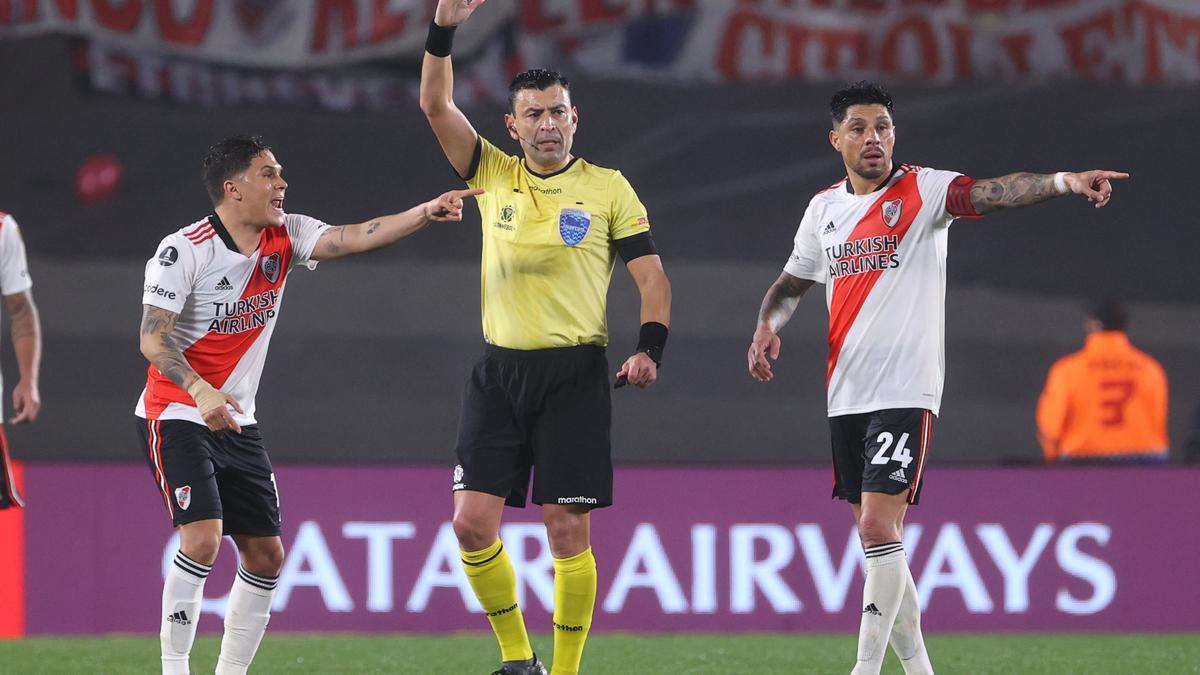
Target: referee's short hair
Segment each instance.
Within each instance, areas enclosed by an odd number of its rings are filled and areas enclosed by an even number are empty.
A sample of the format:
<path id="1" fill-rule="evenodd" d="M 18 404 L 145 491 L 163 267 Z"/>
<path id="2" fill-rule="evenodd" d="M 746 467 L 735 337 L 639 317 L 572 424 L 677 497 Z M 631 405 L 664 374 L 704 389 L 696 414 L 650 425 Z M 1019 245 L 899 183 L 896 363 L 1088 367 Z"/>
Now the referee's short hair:
<path id="1" fill-rule="evenodd" d="M 859 80 L 835 92 L 831 98 L 830 107 L 830 112 L 834 128 L 845 120 L 847 110 L 851 105 L 872 104 L 884 105 L 889 114 L 893 114 L 893 98 L 879 83 L 865 80 Z"/>
<path id="2" fill-rule="evenodd" d="M 234 136 L 223 139 L 210 147 L 203 160 L 203 168 L 202 179 L 213 206 L 220 204 L 224 195 L 223 185 L 225 181 L 249 168 L 253 158 L 272 149 L 258 134 L 251 136 Z"/>
<path id="3" fill-rule="evenodd" d="M 524 71 L 515 76 L 509 85 L 508 96 L 510 112 L 515 112 L 515 100 L 519 92 L 526 89 L 533 89 L 544 90 L 556 84 L 569 91 L 570 86 L 566 77 L 557 71 L 537 68 Z"/>

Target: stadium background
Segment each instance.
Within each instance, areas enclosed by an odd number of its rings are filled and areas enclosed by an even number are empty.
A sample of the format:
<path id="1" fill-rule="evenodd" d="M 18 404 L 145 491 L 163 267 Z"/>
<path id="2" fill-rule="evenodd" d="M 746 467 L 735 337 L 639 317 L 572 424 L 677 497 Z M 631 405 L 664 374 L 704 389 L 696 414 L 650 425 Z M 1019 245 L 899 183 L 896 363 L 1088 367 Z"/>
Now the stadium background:
<path id="1" fill-rule="evenodd" d="M 672 336 L 661 380 L 652 390 L 614 395 L 614 453 L 620 466 L 748 468 L 809 465 L 823 477 L 828 454 L 823 387 L 826 312 L 819 297 L 805 299 L 786 332 L 776 383 L 757 386 L 745 373 L 745 350 L 761 295 L 777 275 L 808 197 L 843 174 L 826 141 L 828 95 L 836 83 L 866 75 L 886 82 L 897 98 L 898 160 L 986 177 L 1017 171 L 1112 168 L 1133 174 L 1102 212 L 1074 198 L 957 224 L 951 234 L 946 335 L 948 374 L 932 469 L 965 464 L 981 476 L 998 464 L 1033 464 L 1041 458 L 1032 427 L 1035 401 L 1051 362 L 1082 344 L 1083 307 L 1094 298 L 1114 292 L 1130 301 L 1133 342 L 1162 361 L 1170 378 L 1172 458 L 1179 465 L 1200 398 L 1200 304 L 1196 297 L 1197 208 L 1189 190 L 1200 104 L 1200 13 L 1189 0 L 816 0 L 791 2 L 492 0 L 459 35 L 456 58 L 459 101 L 482 135 L 503 142 L 504 86 L 513 71 L 544 64 L 567 73 L 581 117 L 575 154 L 624 171 L 646 205 L 675 293 Z M 414 100 L 420 55 L 432 2 L 76 2 L 0 0 L 0 207 L 18 217 L 26 240 L 45 337 L 41 417 L 35 426 L 8 430 L 17 457 L 48 486 L 58 471 L 125 469 L 142 461 L 130 414 L 146 370 L 136 342 L 142 267 L 164 234 L 203 216 L 211 208 L 199 183 L 199 159 L 214 140 L 235 133 L 261 133 L 273 145 L 289 179 L 288 209 L 339 224 L 397 211 L 458 185 Z M 463 224 L 433 226 L 388 250 L 294 275 L 259 395 L 259 417 L 277 464 L 448 468 L 462 384 L 481 347 L 478 311 L 479 215 L 471 208 Z M 610 296 L 611 359 L 630 351 L 636 339 L 636 293 L 619 267 Z M 99 156 L 115 157 L 122 174 L 111 195 L 85 201 L 77 183 L 82 164 Z M 149 479 L 123 496 L 141 510 L 158 509 Z M 1154 476 L 1132 484 L 1131 504 L 1157 498 Z M 431 523 L 443 518 L 448 501 L 422 505 Z M 10 388 L 18 373 L 6 348 L 2 363 Z M 1195 469 L 1175 467 L 1176 478 L 1195 486 Z M 321 511 L 297 495 L 286 508 Z M 1165 628 L 1196 630 L 1195 618 Z M 1001 498 L 1006 482 L 986 483 Z M 41 549 L 31 528 L 28 550 Z"/>

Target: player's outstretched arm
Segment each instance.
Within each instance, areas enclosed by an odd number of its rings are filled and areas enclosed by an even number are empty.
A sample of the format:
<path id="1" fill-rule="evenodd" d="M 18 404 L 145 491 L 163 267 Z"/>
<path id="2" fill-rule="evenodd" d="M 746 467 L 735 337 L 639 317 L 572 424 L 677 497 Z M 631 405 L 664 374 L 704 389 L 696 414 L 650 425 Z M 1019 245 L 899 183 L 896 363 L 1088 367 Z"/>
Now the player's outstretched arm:
<path id="1" fill-rule="evenodd" d="M 423 228 L 429 222 L 461 221 L 465 198 L 482 194 L 483 189 L 466 189 L 449 191 L 430 201 L 420 204 L 402 212 L 377 218 L 357 224 L 333 226 L 324 232 L 318 240 L 311 255 L 312 260 L 331 260 L 384 247 L 408 236 Z"/>
<path id="2" fill-rule="evenodd" d="M 1090 170 L 1082 173 L 1062 172 L 1056 174 L 1037 174 L 1022 172 L 996 178 L 976 180 L 970 191 L 971 202 L 976 212 L 982 214 L 1001 208 L 1008 208 L 1032 205 L 1065 194 L 1072 193 L 1084 195 L 1098 208 L 1106 206 L 1112 195 L 1112 180 L 1125 179 L 1129 177 L 1127 173 L 1105 170 Z"/>
<path id="3" fill-rule="evenodd" d="M 479 135 L 452 99 L 454 87 L 451 48 L 454 30 L 472 14 L 486 0 L 439 0 L 429 34 L 423 59 L 420 87 L 420 107 L 425 114 L 447 158 L 460 177 L 466 177 L 470 169 Z"/>
<path id="4" fill-rule="evenodd" d="M 35 421 L 40 409 L 39 378 L 42 342 L 39 314 L 29 289 L 4 296 L 5 305 L 10 319 L 11 337 L 18 363 L 20 380 L 13 391 L 13 402 L 14 416 L 9 422 L 15 424 Z"/>
<path id="5" fill-rule="evenodd" d="M 747 354 L 749 374 L 757 381 L 766 382 L 774 378 L 768 355 L 771 360 L 778 359 L 782 342 L 777 334 L 790 319 L 801 297 L 815 282 L 811 280 L 797 277 L 783 271 L 780 276 L 768 290 L 762 302 L 755 331 Z"/>
<path id="6" fill-rule="evenodd" d="M 207 383 L 188 363 L 173 336 L 174 327 L 179 314 L 151 305 L 144 305 L 144 309 L 140 332 L 140 344 L 143 355 L 169 379 L 187 392 L 192 397 L 209 428 L 214 431 L 231 430 L 240 433 L 241 429 L 227 409 L 226 404 L 230 405 L 239 413 L 243 412 L 235 399 Z"/>
<path id="7" fill-rule="evenodd" d="M 619 379 L 624 378 L 627 383 L 643 388 L 655 383 L 670 320 L 671 300 L 671 287 L 658 254 L 641 255 L 629 261 L 627 267 L 638 288 L 641 299 L 640 317 L 641 327 L 638 350 L 625 361 L 615 376 Z"/>

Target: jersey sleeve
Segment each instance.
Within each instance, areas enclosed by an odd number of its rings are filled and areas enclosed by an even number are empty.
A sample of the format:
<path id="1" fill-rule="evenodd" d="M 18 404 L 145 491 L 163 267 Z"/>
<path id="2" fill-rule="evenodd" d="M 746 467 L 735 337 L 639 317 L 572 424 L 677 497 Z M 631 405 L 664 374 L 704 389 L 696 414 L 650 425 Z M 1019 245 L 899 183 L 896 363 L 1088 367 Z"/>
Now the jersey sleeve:
<path id="1" fill-rule="evenodd" d="M 513 163 L 520 161 L 516 157 L 508 155 L 480 135 L 476 149 L 476 155 L 464 180 L 470 188 L 476 188 L 489 189 Z"/>
<path id="2" fill-rule="evenodd" d="M 24 244 L 16 220 L 10 215 L 4 215 L 0 223 L 0 293 L 10 295 L 22 292 L 32 287 L 32 281 L 28 269 Z"/>
<path id="3" fill-rule="evenodd" d="M 640 201 L 628 180 L 618 171 L 614 173 L 610 187 L 611 211 L 609 221 L 610 237 L 613 241 L 648 232 L 650 228 L 647 212 L 645 207 Z"/>
<path id="4" fill-rule="evenodd" d="M 817 220 L 816 212 L 819 208 L 814 200 L 807 208 L 795 235 L 792 253 L 784 267 L 784 271 L 793 276 L 823 284 L 827 282 L 828 269 L 815 224 Z"/>
<path id="5" fill-rule="evenodd" d="M 187 298 L 192 291 L 196 277 L 197 263 L 194 246 L 180 235 L 170 235 L 162 240 L 154 256 L 146 262 L 142 304 L 158 307 L 178 314 L 182 312 Z"/>
<path id="6" fill-rule="evenodd" d="M 318 261 L 312 260 L 311 256 L 321 235 L 332 226 L 326 223 L 308 216 L 297 214 L 288 214 L 285 221 L 293 252 L 292 266 L 306 266 L 309 270 L 316 268 Z"/>
<path id="7" fill-rule="evenodd" d="M 934 228 L 946 228 L 957 218 L 980 218 L 981 214 L 976 213 L 970 201 L 970 188 L 974 183 L 974 179 L 957 172 L 925 168 L 918 173 L 918 184 L 923 202 L 931 205 L 936 210 L 933 216 Z"/>

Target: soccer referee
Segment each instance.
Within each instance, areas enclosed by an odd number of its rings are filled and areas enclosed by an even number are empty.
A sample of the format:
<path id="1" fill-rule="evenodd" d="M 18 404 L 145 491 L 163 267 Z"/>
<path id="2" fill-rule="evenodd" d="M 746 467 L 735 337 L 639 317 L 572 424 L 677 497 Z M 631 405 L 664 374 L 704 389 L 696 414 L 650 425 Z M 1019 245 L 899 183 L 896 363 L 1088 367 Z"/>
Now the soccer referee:
<path id="1" fill-rule="evenodd" d="M 618 381 L 643 388 L 655 382 L 668 334 L 671 289 L 654 246 L 645 209 L 620 171 L 600 167 L 572 155 L 570 147 L 579 122 L 566 78 L 553 71 L 531 70 L 516 76 L 509 88 L 510 108 L 504 119 L 509 136 L 520 145 L 523 157 L 509 155 L 480 136 L 453 101 L 451 47 L 454 30 L 482 4 L 482 0 L 440 0 L 429 33 L 421 77 L 420 103 L 448 160 L 470 187 L 487 191 L 477 198 L 482 218 L 482 319 L 486 348 L 466 384 L 456 448 L 453 525 L 461 548 L 465 571 L 500 643 L 503 675 L 547 672 L 531 648 L 517 598 L 515 573 L 498 537 L 504 504 L 523 508 L 532 472 L 534 504 L 541 505 L 555 568 L 554 646 L 553 675 L 577 674 L 597 595 L 596 563 L 590 547 L 590 511 L 612 504 L 611 405 L 605 346 L 607 342 L 606 297 L 616 255 L 622 257 L 641 294 L 641 323 L 638 347 L 616 374 Z"/>

